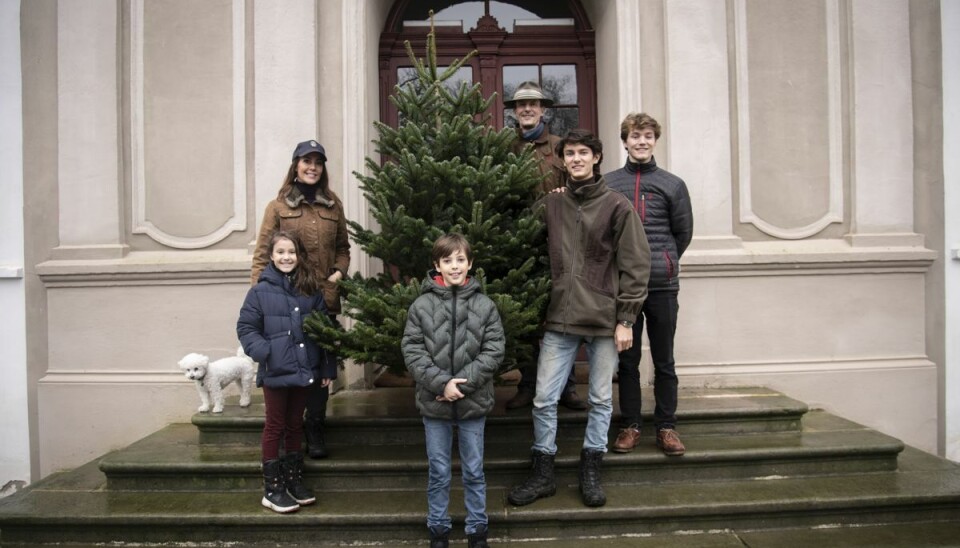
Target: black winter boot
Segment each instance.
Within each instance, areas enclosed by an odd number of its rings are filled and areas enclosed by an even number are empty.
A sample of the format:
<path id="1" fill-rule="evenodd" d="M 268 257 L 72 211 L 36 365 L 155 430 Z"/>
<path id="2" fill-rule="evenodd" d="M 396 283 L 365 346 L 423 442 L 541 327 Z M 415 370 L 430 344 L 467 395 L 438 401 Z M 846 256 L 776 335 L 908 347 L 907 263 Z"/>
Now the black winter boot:
<path id="1" fill-rule="evenodd" d="M 303 471 L 304 461 L 302 453 L 297 452 L 286 454 L 283 458 L 283 477 L 285 486 L 288 492 L 299 505 L 308 505 L 313 504 L 316 500 L 314 493 L 303 482 Z"/>
<path id="2" fill-rule="evenodd" d="M 449 537 L 450 529 L 444 529 L 438 526 L 429 528 L 430 538 L 430 548 L 449 548 Z"/>
<path id="3" fill-rule="evenodd" d="M 261 502 L 263 506 L 279 513 L 287 513 L 297 511 L 300 507 L 296 500 L 286 491 L 281 469 L 281 460 L 274 459 L 262 463 L 264 484 L 264 495 Z"/>
<path id="4" fill-rule="evenodd" d="M 307 453 L 311 459 L 322 459 L 328 457 L 328 451 L 325 442 L 324 432 L 325 420 L 323 416 L 318 418 L 307 418 L 304 422 L 304 432 L 307 444 Z"/>
<path id="5" fill-rule="evenodd" d="M 556 488 L 554 468 L 554 456 L 538 451 L 532 451 L 532 474 L 521 484 L 513 488 L 508 495 L 508 500 L 512 505 L 520 506 L 529 504 L 540 498 L 552 496 L 556 493 Z"/>
<path id="6" fill-rule="evenodd" d="M 595 507 L 603 506 L 606 502 L 606 498 L 601 485 L 600 470 L 604 452 L 597 450 L 583 449 L 581 453 L 579 471 L 579 485 L 583 501 L 586 506 Z"/>
<path id="7" fill-rule="evenodd" d="M 468 534 L 468 548 L 489 548 L 487 541 L 488 528 L 483 527 L 472 534 Z"/>

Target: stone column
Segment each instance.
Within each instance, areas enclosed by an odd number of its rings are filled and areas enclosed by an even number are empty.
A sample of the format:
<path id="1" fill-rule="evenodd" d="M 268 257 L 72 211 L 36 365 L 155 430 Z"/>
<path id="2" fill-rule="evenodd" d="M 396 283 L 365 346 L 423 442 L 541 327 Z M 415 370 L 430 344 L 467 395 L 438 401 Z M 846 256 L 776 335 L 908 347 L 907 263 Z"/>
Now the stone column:
<path id="1" fill-rule="evenodd" d="M 23 166 L 23 137 L 20 30 L 20 0 L 0 0 L 0 163 L 4 168 L 0 173 L 0 232 L 3 236 L 0 240 L 0 310 L 4 311 L 4 327 L 0 331 L 0 348 L 4 349 L 4 381 L 0 388 L 0 431 L 4 431 L 4 442 L 0 447 L 0 497 L 13 493 L 30 481 L 31 469 L 27 375 L 24 265 Z"/>
<path id="2" fill-rule="evenodd" d="M 944 226 L 944 243 L 950 257 L 945 261 L 945 300 L 946 304 L 945 333 L 946 355 L 944 380 L 945 456 L 954 461 L 960 462 L 960 341 L 956 336 L 960 327 L 960 217 L 956 214 L 960 209 L 960 160 L 955 152 L 960 149 L 960 2 L 941 2 L 941 16 L 944 135 L 943 152 L 945 203 Z"/>
<path id="3" fill-rule="evenodd" d="M 318 138 L 317 41 L 316 3 L 312 0 L 277 0 L 254 3 L 254 102 L 259 108 L 255 108 L 255 169 L 254 205 L 256 217 L 254 234 L 258 233 L 266 204 L 275 198 L 291 161 L 291 156 L 296 144 L 304 140 Z"/>
<path id="4" fill-rule="evenodd" d="M 905 0 L 853 0 L 849 5 L 851 82 L 852 196 L 852 231 L 846 238 L 853 246 L 923 246 L 923 238 L 913 230 L 913 131 L 909 24 L 909 6 Z"/>
<path id="5" fill-rule="evenodd" d="M 121 173 L 119 112 L 120 104 L 118 81 L 120 57 L 119 4 L 116 0 L 93 0 L 82 2 L 63 0 L 58 3 L 58 62 L 59 228 L 60 245 L 54 250 L 54 259 L 105 259 L 122 257 L 126 252 L 123 236 L 122 205 L 120 201 Z"/>

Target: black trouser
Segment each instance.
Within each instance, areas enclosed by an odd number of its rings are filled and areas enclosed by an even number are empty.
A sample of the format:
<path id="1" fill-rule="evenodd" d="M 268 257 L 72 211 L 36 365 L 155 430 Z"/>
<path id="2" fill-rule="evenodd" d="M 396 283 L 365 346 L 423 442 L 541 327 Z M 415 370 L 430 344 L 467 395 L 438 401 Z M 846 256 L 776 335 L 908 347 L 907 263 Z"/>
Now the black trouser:
<path id="1" fill-rule="evenodd" d="M 325 418 L 330 386 L 325 387 L 321 386 L 319 379 L 315 379 L 315 383 L 309 388 L 306 404 L 305 419 L 323 422 Z M 336 360 L 336 354 L 327 350 L 321 359 Z M 333 325 L 342 328 L 335 315 L 328 315 Z"/>
<path id="2" fill-rule="evenodd" d="M 656 403 L 654 415 L 654 423 L 657 428 L 675 428 L 678 391 L 678 381 L 675 370 L 674 351 L 674 338 L 676 329 L 678 310 L 678 293 L 674 291 L 656 291 L 650 292 L 633 327 L 634 346 L 620 353 L 618 370 L 619 384 L 619 402 L 621 414 L 621 426 L 625 428 L 634 424 L 641 425 L 641 398 L 639 364 L 641 357 L 641 339 L 646 319 L 651 356 L 654 367 L 654 394 Z"/>
<path id="3" fill-rule="evenodd" d="M 540 348 L 539 341 L 533 346 L 532 363 L 519 368 L 521 372 L 521 378 L 518 384 L 518 391 L 526 391 L 531 393 L 535 393 L 537 376 L 536 377 Z M 572 368 L 563 392 L 574 391 L 576 383 L 575 378 L 575 368 Z"/>
<path id="4" fill-rule="evenodd" d="M 305 418 L 308 420 L 318 420 L 322 422 L 325 418 L 327 404 L 329 397 L 329 386 L 325 387 L 321 386 L 319 382 L 315 382 L 308 390 L 306 402 L 306 407 Z"/>

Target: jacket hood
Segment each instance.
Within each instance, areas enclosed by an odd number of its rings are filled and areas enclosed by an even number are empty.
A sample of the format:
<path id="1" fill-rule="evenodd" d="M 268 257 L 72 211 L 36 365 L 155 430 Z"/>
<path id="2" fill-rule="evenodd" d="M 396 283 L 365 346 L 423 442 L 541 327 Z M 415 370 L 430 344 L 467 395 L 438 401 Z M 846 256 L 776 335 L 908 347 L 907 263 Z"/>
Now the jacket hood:
<path id="1" fill-rule="evenodd" d="M 261 273 L 257 281 L 263 281 L 281 287 L 286 287 L 290 285 L 290 277 L 277 269 L 272 260 L 271 260 L 266 267 Z"/>
<path id="2" fill-rule="evenodd" d="M 480 285 L 474 276 L 469 276 L 464 284 L 460 286 L 444 286 L 434 280 L 434 277 L 440 276 L 439 272 L 433 269 L 427 271 L 427 276 L 421 284 L 421 294 L 434 293 L 444 299 L 452 298 L 455 294 L 461 297 L 469 297 L 474 293 L 480 291 Z"/>

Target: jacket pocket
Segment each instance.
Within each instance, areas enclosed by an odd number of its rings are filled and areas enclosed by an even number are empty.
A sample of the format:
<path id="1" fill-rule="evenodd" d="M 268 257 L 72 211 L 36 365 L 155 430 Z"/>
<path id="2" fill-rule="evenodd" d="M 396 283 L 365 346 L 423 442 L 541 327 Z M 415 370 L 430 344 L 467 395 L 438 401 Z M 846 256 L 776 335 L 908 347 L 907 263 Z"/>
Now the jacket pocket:
<path id="1" fill-rule="evenodd" d="M 330 282 L 326 279 L 322 281 L 322 292 L 325 304 L 329 312 L 338 312 L 341 310 L 340 295 L 339 289 L 336 283 Z"/>
<path id="2" fill-rule="evenodd" d="M 665 263 L 666 271 L 666 279 L 669 281 L 674 277 L 675 273 L 675 264 L 670 255 L 668 251 L 664 251 L 663 254 Z"/>
<path id="3" fill-rule="evenodd" d="M 296 357 L 293 343 L 293 339 L 289 332 L 283 332 L 271 336 L 269 340 L 270 350 L 270 354 L 267 360 L 266 369 L 266 377 L 278 377 L 293 374 L 297 371 L 298 365 L 298 361 Z"/>

